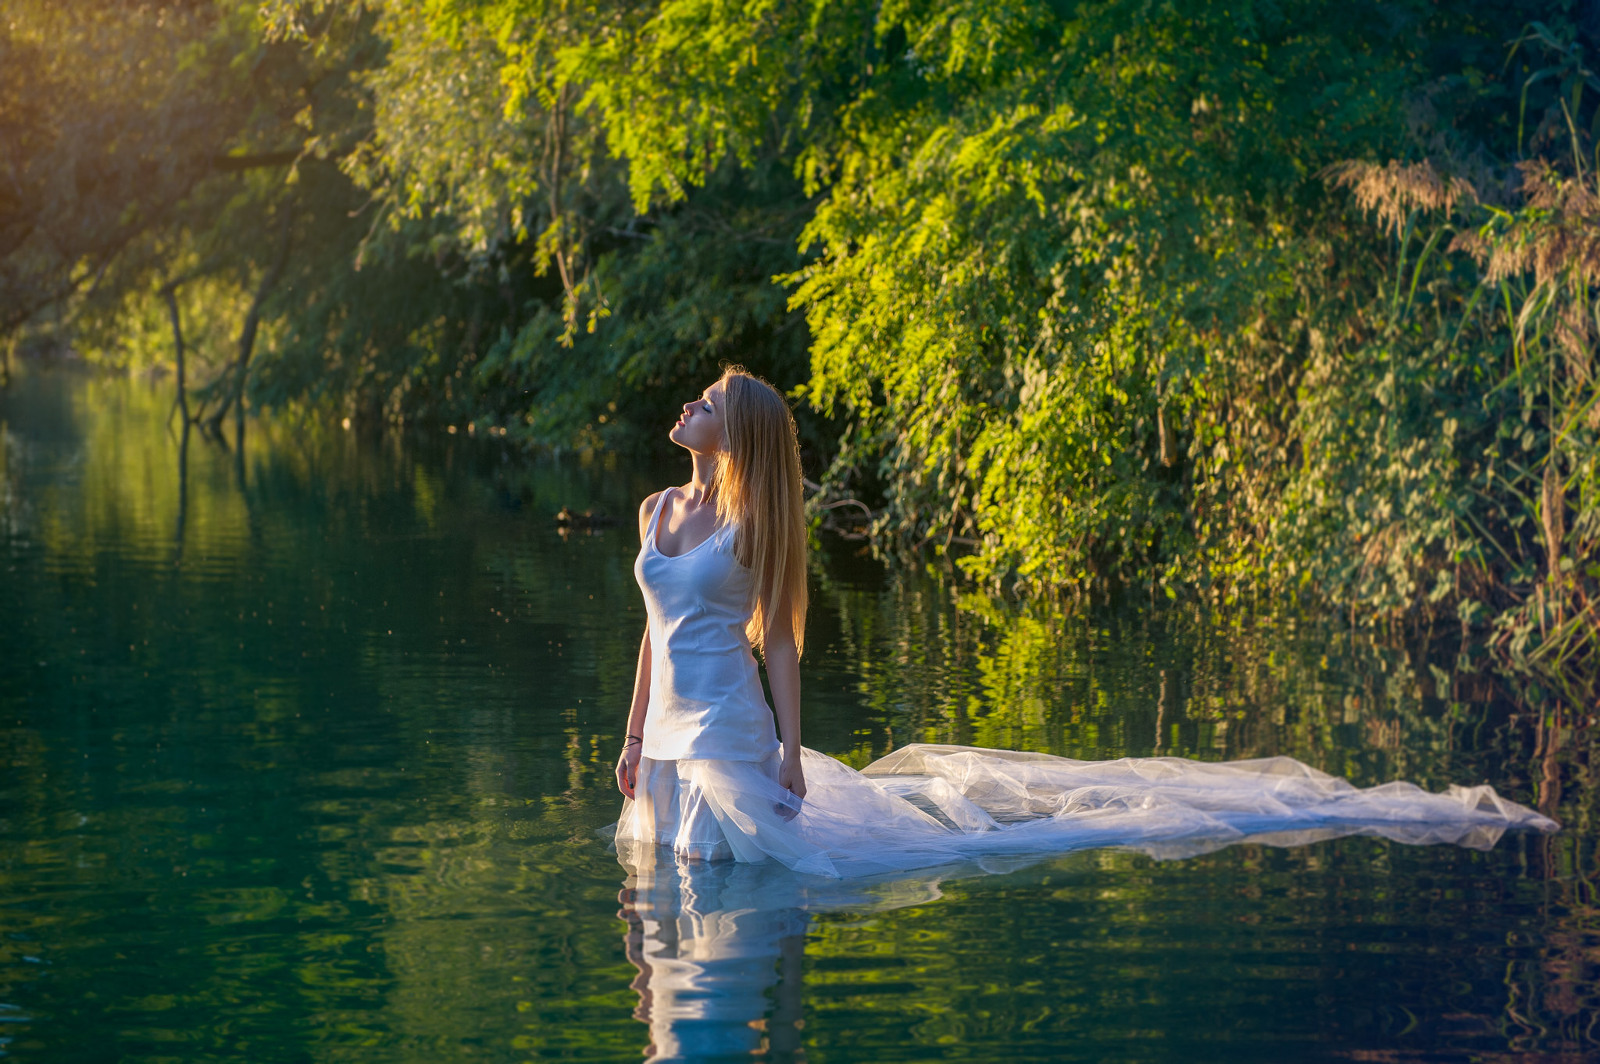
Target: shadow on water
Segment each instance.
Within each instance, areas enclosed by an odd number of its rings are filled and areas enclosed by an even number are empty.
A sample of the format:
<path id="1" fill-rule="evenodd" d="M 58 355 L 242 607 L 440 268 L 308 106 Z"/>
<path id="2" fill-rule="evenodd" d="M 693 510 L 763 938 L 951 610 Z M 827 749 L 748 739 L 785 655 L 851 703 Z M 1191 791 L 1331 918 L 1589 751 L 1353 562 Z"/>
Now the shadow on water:
<path id="1" fill-rule="evenodd" d="M 1089 759 L 1170 754 L 1207 760 L 1286 754 L 1362 785 L 1406 778 L 1430 789 L 1484 783 L 1563 822 L 1558 836 L 1509 836 L 1487 853 L 1355 837 L 1283 849 L 1248 844 L 1167 862 L 1124 851 L 1085 851 L 1019 869 L 948 873 L 828 904 L 759 870 L 657 871 L 629 879 L 595 836 L 620 807 L 611 776 L 643 618 L 630 567 L 638 540 L 630 522 L 563 535 L 552 518 L 563 507 L 631 516 L 641 497 L 682 474 L 597 459 L 525 458 L 485 439 L 360 439 L 333 424 L 247 420 L 228 446 L 163 431 L 171 385 L 24 372 L 0 399 L 0 1054 L 26 1060 L 638 1060 L 645 1052 L 700 1060 L 724 1044 L 757 1058 L 795 1060 L 1338 1060 L 1588 1059 L 1600 1044 L 1600 909 L 1597 905 L 1593 707 L 1561 707 L 1459 666 L 1444 639 L 1385 642 L 1274 612 L 1015 607 L 965 593 L 934 573 L 889 573 L 847 545 L 822 545 L 803 677 L 807 744 L 858 766 L 912 741 L 1029 749 Z"/>

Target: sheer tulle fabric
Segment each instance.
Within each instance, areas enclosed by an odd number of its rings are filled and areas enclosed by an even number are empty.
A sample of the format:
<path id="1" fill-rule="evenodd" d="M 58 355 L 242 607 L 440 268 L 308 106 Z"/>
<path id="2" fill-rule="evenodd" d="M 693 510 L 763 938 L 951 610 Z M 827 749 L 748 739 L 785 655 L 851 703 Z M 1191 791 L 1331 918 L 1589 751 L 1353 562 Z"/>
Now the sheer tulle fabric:
<path id="1" fill-rule="evenodd" d="M 1557 823 L 1484 787 L 1451 786 L 1439 794 L 1400 781 L 1362 789 L 1286 756 L 1212 764 L 1171 757 L 1133 758 L 1098 762 L 992 749 L 920 744 L 903 747 L 860 771 L 809 749 L 802 754 L 808 793 L 802 802 L 777 783 L 778 760 L 641 760 L 635 800 L 626 800 L 614 836 L 620 859 L 634 866 L 652 863 L 664 849 L 689 860 L 776 861 L 799 873 L 831 877 L 875 875 L 987 857 L 1042 855 L 1095 847 L 1135 848 L 1164 858 L 1193 855 L 1246 839 L 1285 847 L 1345 835 L 1374 835 L 1409 844 L 1447 843 L 1487 850 L 1507 829 L 1557 830 Z"/>

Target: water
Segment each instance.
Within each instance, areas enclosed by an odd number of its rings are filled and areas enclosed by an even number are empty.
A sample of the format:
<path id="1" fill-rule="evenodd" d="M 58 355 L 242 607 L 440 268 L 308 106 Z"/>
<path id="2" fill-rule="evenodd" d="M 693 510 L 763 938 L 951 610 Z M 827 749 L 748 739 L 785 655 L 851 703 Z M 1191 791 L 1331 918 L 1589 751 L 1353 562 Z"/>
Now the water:
<path id="1" fill-rule="evenodd" d="M 1209 760 L 1285 752 L 1364 784 L 1405 777 L 1430 787 L 1483 781 L 1564 821 L 1556 837 L 1507 836 L 1489 853 L 1349 839 L 1288 850 L 1246 845 L 1174 862 L 1114 850 L 826 890 L 765 867 L 713 868 L 629 880 L 595 835 L 620 805 L 611 780 L 643 617 L 631 574 L 636 501 L 683 470 L 513 456 L 486 440 L 369 441 L 333 426 L 251 422 L 241 448 L 169 432 L 170 385 L 34 372 L 0 399 L 0 1056 L 36 1061 L 765 1059 L 795 1061 L 1587 1059 L 1600 1050 L 1592 744 L 1584 720 L 1554 719 L 1420 640 L 1365 642 L 1290 616 L 1157 612 L 1135 603 L 1020 612 L 961 592 L 937 572 L 896 576 L 837 542 L 819 555 L 804 681 L 806 743 L 859 765 L 908 740 L 953 741 L 1094 757 L 1172 753 Z M 620 527 L 563 537 L 551 517 L 562 506 L 625 515 Z"/>

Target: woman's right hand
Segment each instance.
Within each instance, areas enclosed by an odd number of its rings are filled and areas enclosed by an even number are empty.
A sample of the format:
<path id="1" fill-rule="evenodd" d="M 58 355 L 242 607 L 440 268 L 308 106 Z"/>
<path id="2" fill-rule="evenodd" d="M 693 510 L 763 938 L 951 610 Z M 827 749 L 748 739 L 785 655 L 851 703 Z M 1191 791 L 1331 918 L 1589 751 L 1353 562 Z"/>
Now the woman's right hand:
<path id="1" fill-rule="evenodd" d="M 638 773 L 638 768 L 642 751 L 642 743 L 635 741 L 628 741 L 624 747 L 616 767 L 616 776 L 619 789 L 624 796 L 630 799 L 634 799 Z"/>

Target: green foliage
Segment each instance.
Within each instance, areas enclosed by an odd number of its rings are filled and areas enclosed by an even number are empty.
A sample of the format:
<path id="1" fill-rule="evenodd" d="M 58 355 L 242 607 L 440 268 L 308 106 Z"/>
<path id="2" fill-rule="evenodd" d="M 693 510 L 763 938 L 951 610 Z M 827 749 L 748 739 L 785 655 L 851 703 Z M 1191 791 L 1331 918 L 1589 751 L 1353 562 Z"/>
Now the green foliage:
<path id="1" fill-rule="evenodd" d="M 1237 350 L 1240 331 L 1284 302 L 1306 253 L 1302 177 L 1363 139 L 1376 139 L 1402 72 L 1359 55 L 1321 4 L 1261 11 L 1251 18 L 1199 4 L 1075 6 L 1015 5 L 950 30 L 943 10 L 897 8 L 905 22 L 892 36 L 939 45 L 931 54 L 908 46 L 893 108 L 867 98 L 851 113 L 834 168 L 840 175 L 806 235 L 821 247 L 821 259 L 797 276 L 796 303 L 808 309 L 814 333 L 812 398 L 844 409 L 868 429 L 834 467 L 833 482 L 847 488 L 865 467 L 893 489 L 877 528 L 913 543 L 972 535 L 981 546 L 965 567 L 993 579 L 1015 573 L 1033 585 L 1089 587 L 1108 577 L 1154 578 L 1201 540 L 1223 536 L 1192 504 L 1170 449 L 1164 466 L 1159 427 L 1181 421 L 1195 466 L 1226 450 L 1240 389 L 1216 387 L 1253 353 Z M 1003 48 L 1019 61 L 996 64 L 987 58 Z"/>
<path id="2" fill-rule="evenodd" d="M 1600 388 L 1594 364 L 1600 181 L 1591 161 L 1593 142 L 1571 118 L 1600 81 L 1586 70 L 1579 46 L 1536 23 L 1528 38 L 1552 63 L 1523 79 L 1529 89 L 1555 74 L 1560 107 L 1547 109 L 1533 141 L 1544 153 L 1518 163 L 1513 191 L 1503 192 L 1456 154 L 1405 166 L 1350 165 L 1338 177 L 1390 227 L 1397 251 L 1385 276 L 1357 299 L 1368 311 L 1346 309 L 1343 342 L 1314 344 L 1302 383 L 1297 431 L 1304 463 L 1288 483 L 1273 535 L 1274 571 L 1342 608 L 1387 617 L 1446 617 L 1468 629 L 1493 623 L 1492 641 L 1515 665 L 1543 672 L 1577 698 L 1594 682 L 1600 647 L 1600 502 L 1596 492 L 1600 463 Z"/>
<path id="3" fill-rule="evenodd" d="M 1595 622 L 1594 276 L 1596 28 L 1574 4 L 1166 0 L 712 4 L 703 0 L 562 4 L 536 0 L 274 0 L 251 22 L 230 5 L 199 6 L 183 76 L 231 100 L 212 152 L 296 151 L 293 168 L 190 180 L 170 221 L 107 259 L 115 293 L 147 293 L 205 275 L 269 318 L 272 345 L 252 367 L 230 362 L 228 383 L 249 371 L 258 404 L 324 403 L 358 418 L 471 424 L 542 445 L 650 449 L 676 405 L 726 360 L 743 361 L 801 397 L 818 513 L 866 512 L 879 545 L 961 553 L 960 568 L 987 588 L 1081 592 L 1121 585 L 1224 603 L 1260 593 L 1313 598 L 1357 622 L 1439 618 L 1487 633 L 1509 659 L 1582 672 Z M 53 104 L 25 91 L 0 112 L 38 166 Z M 295 252 L 281 285 L 264 296 L 278 223 Z M 11 34 L 20 69 L 42 63 L 41 37 Z M 190 99 L 169 86 L 130 82 L 141 99 Z"/>
<path id="4" fill-rule="evenodd" d="M 0 228 L 0 333 L 11 333 L 44 308 L 101 287 L 122 256 L 140 257 L 139 242 L 178 221 L 180 203 L 210 170 L 229 136 L 249 122 L 247 6 L 230 3 L 98 4 L 23 0 L 9 5 L 0 32 Z"/>
<path id="5" fill-rule="evenodd" d="M 690 198 L 635 215 L 622 161 L 607 150 L 603 124 L 578 104 L 580 90 L 561 73 L 561 57 L 587 44 L 586 32 L 614 21 L 611 9 L 515 4 L 423 4 L 396 2 L 372 5 L 371 32 L 385 59 L 357 78 L 372 115 L 371 128 L 341 165 L 363 199 L 335 194 L 341 210 L 369 213 L 356 261 L 360 276 L 315 264 L 295 286 L 306 302 L 288 314 L 292 338 L 263 368 L 256 395 L 273 404 L 326 395 L 352 415 L 394 421 L 469 422 L 536 443 L 559 446 L 649 448 L 683 396 L 695 394 L 723 360 L 742 361 L 787 386 L 802 379 L 805 336 L 771 277 L 797 267 L 796 236 L 805 219 L 799 185 L 778 165 L 745 171 L 729 164 Z M 269 11 L 279 31 L 298 35 L 310 46 L 350 27 L 332 8 L 284 4 Z M 349 230 L 331 209 L 320 212 L 329 231 Z"/>
<path id="6" fill-rule="evenodd" d="M 505 331 L 474 369 L 474 383 L 490 408 L 527 410 L 516 433 L 546 443 L 581 443 L 627 450 L 646 449 L 671 421 L 677 406 L 699 392 L 724 361 L 743 362 L 781 383 L 797 381 L 804 373 L 806 335 L 798 320 L 785 314 L 784 293 L 770 282 L 773 274 L 797 265 L 794 242 L 800 219 L 788 207 L 794 184 L 782 174 L 742 174 L 730 168 L 716 185 L 629 232 L 617 233 L 612 246 L 597 256 L 591 280 L 610 312 L 565 347 L 560 343 L 563 323 L 555 307 L 543 307 L 518 332 Z"/>
<path id="7" fill-rule="evenodd" d="M 1441 13 L 1424 4 L 1218 6 L 1206 3 L 886 5 L 874 12 L 817 5 L 744 18 L 691 2 L 661 4 L 575 54 L 565 69 L 590 81 L 585 100 L 604 114 L 613 149 L 628 157 L 635 204 L 681 196 L 716 160 L 785 152 L 819 203 L 801 239 L 816 257 L 786 277 L 813 330 L 808 401 L 846 424 L 823 497 L 867 496 L 878 507 L 869 531 L 907 546 L 973 544 L 966 571 L 1013 587 L 1085 589 L 1124 580 L 1227 598 L 1260 588 L 1310 594 L 1360 619 L 1499 616 L 1514 659 L 1530 645 L 1526 597 L 1545 569 L 1559 583 L 1590 550 L 1592 459 L 1576 417 L 1589 415 L 1587 323 L 1595 278 L 1570 275 L 1585 260 L 1588 211 L 1558 180 L 1585 185 L 1589 75 L 1573 32 L 1533 23 L 1517 63 L 1505 65 L 1502 47 L 1528 16 L 1483 6 Z M 1479 221 L 1478 270 L 1443 251 L 1440 231 L 1416 231 L 1412 203 L 1391 235 L 1349 223 L 1321 186 L 1342 159 L 1440 151 L 1491 176 L 1521 154 L 1530 106 L 1542 119 L 1528 145 L 1548 152 L 1551 115 L 1566 114 L 1573 153 L 1536 192 L 1525 168 L 1524 204 Z M 1568 582 L 1571 609 L 1538 620 L 1542 631 L 1594 628 L 1588 590 Z M 1547 317 L 1568 335 L 1565 385 L 1534 355 Z M 1493 441 L 1541 453 L 1557 438 L 1574 453 L 1515 464 Z M 1540 253 L 1574 264 L 1524 282 Z M 1522 115 L 1514 144 L 1500 110 L 1515 95 Z M 1539 529 L 1546 543 L 1577 537 L 1539 565 Z M 1570 534 L 1565 520 L 1569 490 L 1580 495 Z M 1561 69 L 1529 69 L 1541 48 Z M 1547 80 L 1562 87 L 1542 101 L 1529 93 Z M 1549 222 L 1557 199 L 1577 221 Z"/>

